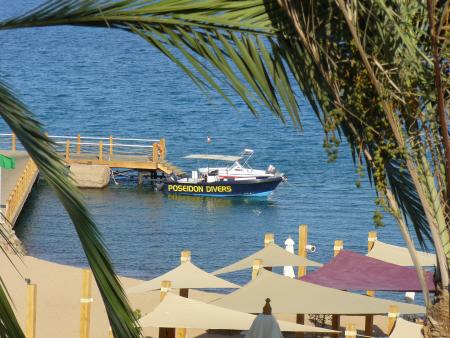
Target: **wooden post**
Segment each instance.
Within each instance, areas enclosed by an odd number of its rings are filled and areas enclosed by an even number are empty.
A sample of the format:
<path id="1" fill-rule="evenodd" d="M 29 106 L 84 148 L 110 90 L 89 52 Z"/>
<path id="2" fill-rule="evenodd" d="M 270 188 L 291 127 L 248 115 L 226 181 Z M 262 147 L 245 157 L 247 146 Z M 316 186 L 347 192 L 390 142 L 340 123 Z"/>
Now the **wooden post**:
<path id="1" fill-rule="evenodd" d="M 275 241 L 275 237 L 273 233 L 266 233 L 264 239 L 264 247 L 268 247 L 269 245 L 274 243 Z"/>
<path id="2" fill-rule="evenodd" d="M 25 338 L 35 338 L 36 334 L 36 311 L 37 289 L 37 284 L 27 284 L 27 304 L 26 321 L 26 325 Z"/>
<path id="3" fill-rule="evenodd" d="M 377 240 L 377 232 L 375 231 L 370 231 L 368 234 L 368 251 L 369 253 L 372 249 L 374 245 L 376 240 Z"/>
<path id="4" fill-rule="evenodd" d="M 190 262 L 191 260 L 191 251 L 189 250 L 183 250 L 181 253 L 180 257 L 180 261 L 181 265 L 183 263 Z"/>
<path id="5" fill-rule="evenodd" d="M 166 152 L 166 142 L 164 138 L 161 138 L 159 143 L 160 147 L 160 152 L 161 150 L 160 156 L 161 160 L 165 160 Z"/>
<path id="6" fill-rule="evenodd" d="M 340 315 L 334 314 L 332 316 L 332 330 L 340 331 Z M 334 333 L 329 336 L 336 338 L 340 337 L 339 336 L 339 333 Z"/>
<path id="7" fill-rule="evenodd" d="M 153 143 L 152 148 L 153 153 L 152 154 L 152 161 L 155 163 L 159 162 L 158 161 L 158 151 L 159 143 Z"/>
<path id="8" fill-rule="evenodd" d="M 297 314 L 296 317 L 296 323 L 299 324 L 304 324 L 304 320 L 305 316 L 304 314 Z M 298 338 L 304 338 L 304 332 L 296 332 L 295 337 Z"/>
<path id="9" fill-rule="evenodd" d="M 79 154 L 81 153 L 81 137 L 79 133 L 77 136 L 77 138 L 76 153 Z"/>
<path id="10" fill-rule="evenodd" d="M 252 280 L 253 280 L 257 277 L 259 273 L 261 268 L 262 268 L 263 263 L 262 259 L 254 259 L 252 267 Z"/>
<path id="11" fill-rule="evenodd" d="M 82 274 L 82 292 L 80 300 L 81 305 L 80 308 L 80 338 L 88 338 L 90 329 L 90 320 L 91 304 L 93 300 L 92 297 L 92 276 L 91 271 L 87 269 L 83 269 Z"/>
<path id="12" fill-rule="evenodd" d="M 175 329 L 173 328 L 168 328 L 160 327 L 159 330 L 159 338 L 175 338 Z M 161 282 L 160 301 L 162 301 L 170 290 L 171 288 L 171 281 L 170 281 L 165 280 Z"/>
<path id="13" fill-rule="evenodd" d="M 356 326 L 353 324 L 348 324 L 346 325 L 345 334 L 345 338 L 356 338 L 357 334 Z"/>
<path id="14" fill-rule="evenodd" d="M 368 251 L 369 253 L 372 249 L 376 240 L 377 240 L 377 233 L 376 231 L 372 231 L 368 233 Z M 375 291 L 371 290 L 367 290 L 367 292 L 366 292 L 368 296 L 373 297 L 375 296 Z M 367 323 L 367 316 L 366 318 L 366 325 Z M 372 317 L 372 322 L 373 320 L 373 315 Z M 366 327 L 367 329 L 367 324 Z M 373 327 L 373 324 L 372 325 Z"/>
<path id="15" fill-rule="evenodd" d="M 14 133 L 12 133 L 11 145 L 11 149 L 12 151 L 16 151 L 16 134 Z"/>
<path id="16" fill-rule="evenodd" d="M 180 262 L 181 264 L 192 261 L 191 260 L 191 251 L 187 250 L 183 250 L 181 253 L 180 258 Z M 188 298 L 189 294 L 189 289 L 187 288 L 181 288 L 179 291 L 179 295 L 182 297 Z"/>
<path id="17" fill-rule="evenodd" d="M 373 330 L 373 322 L 374 316 L 372 315 L 365 315 L 365 331 L 364 335 L 367 336 L 372 336 Z"/>
<path id="18" fill-rule="evenodd" d="M 273 233 L 266 233 L 264 239 L 264 246 L 265 248 L 269 246 L 271 244 L 275 243 L 275 237 Z M 272 271 L 272 267 L 264 267 L 266 270 L 271 271 Z"/>
<path id="19" fill-rule="evenodd" d="M 334 245 L 334 257 L 337 256 L 338 253 L 342 250 L 344 245 L 343 240 L 335 240 Z"/>
<path id="20" fill-rule="evenodd" d="M 299 227 L 299 238 L 298 255 L 301 257 L 306 258 L 307 256 L 307 252 L 306 247 L 308 240 L 308 225 L 302 223 Z M 298 269 L 298 276 L 299 280 L 302 276 L 306 275 L 307 268 L 304 266 L 299 266 Z"/>
<path id="21" fill-rule="evenodd" d="M 102 161 L 103 159 L 103 142 L 101 139 L 99 142 L 99 160 Z"/>
<path id="22" fill-rule="evenodd" d="M 65 159 L 67 163 L 70 159 L 70 140 L 66 140 L 65 158 Z"/>
<path id="23" fill-rule="evenodd" d="M 388 323 L 387 330 L 386 334 L 389 336 L 391 334 L 394 327 L 397 319 L 399 315 L 399 310 L 398 306 L 394 305 L 390 305 L 388 311 Z"/>
<path id="24" fill-rule="evenodd" d="M 111 161 L 113 154 L 113 139 L 112 135 L 110 135 L 109 140 L 109 158 Z"/>

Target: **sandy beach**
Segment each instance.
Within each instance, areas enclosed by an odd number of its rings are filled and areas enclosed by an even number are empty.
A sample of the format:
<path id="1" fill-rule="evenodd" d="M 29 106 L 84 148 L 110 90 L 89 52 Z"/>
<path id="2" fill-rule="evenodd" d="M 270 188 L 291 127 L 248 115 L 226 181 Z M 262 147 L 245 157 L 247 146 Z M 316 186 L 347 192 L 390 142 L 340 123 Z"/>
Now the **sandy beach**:
<path id="1" fill-rule="evenodd" d="M 26 283 L 24 278 L 30 278 L 32 283 L 37 284 L 37 338 L 44 338 L 79 337 L 80 300 L 82 276 L 81 269 L 69 266 L 62 265 L 42 260 L 29 256 L 23 257 L 23 263 L 16 257 L 12 257 L 22 276 L 17 272 L 4 255 L 0 255 L 1 275 L 14 302 L 15 309 L 21 324 L 23 328 L 25 323 L 26 289 Z M 91 338 L 107 338 L 109 326 L 101 297 L 94 282 L 92 293 L 93 299 L 91 318 Z M 151 311 L 159 302 L 160 291 L 156 291 L 139 294 L 132 294 L 128 296 L 133 309 L 139 309 L 143 315 Z M 207 302 L 217 299 L 221 294 L 194 290 L 190 290 L 190 297 Z M 357 324 L 359 329 L 362 329 L 363 317 L 342 317 L 341 325 L 351 322 Z M 133 286 L 143 282 L 136 279 L 121 277 L 124 288 Z M 187 330 L 188 337 L 193 337 L 201 335 L 204 337 L 208 336 L 221 337 L 216 334 L 210 335 L 200 330 Z M 386 318 L 381 316 L 375 316 L 376 331 L 380 333 L 377 327 L 382 329 L 386 328 Z M 144 328 L 144 336 L 157 337 L 158 331 L 154 328 Z M 280 316 L 286 320 L 294 321 L 294 316 Z"/>

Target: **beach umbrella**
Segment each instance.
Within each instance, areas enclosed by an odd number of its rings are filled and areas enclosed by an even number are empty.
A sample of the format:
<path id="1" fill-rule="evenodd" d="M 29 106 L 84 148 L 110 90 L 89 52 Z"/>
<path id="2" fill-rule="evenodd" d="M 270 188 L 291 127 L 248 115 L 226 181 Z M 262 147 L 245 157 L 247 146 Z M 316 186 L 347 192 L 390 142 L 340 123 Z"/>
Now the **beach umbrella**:
<path id="1" fill-rule="evenodd" d="M 415 269 L 390 263 L 346 250 L 341 250 L 334 258 L 317 270 L 301 278 L 304 281 L 342 290 L 355 291 L 362 290 L 385 291 L 393 291 L 406 292 L 404 291 L 420 292 L 422 289 Z M 426 271 L 425 275 L 428 288 L 431 291 L 435 289 L 433 277 L 432 273 Z"/>
<path id="2" fill-rule="evenodd" d="M 401 318 L 397 318 L 394 328 L 392 332 L 389 336 L 389 338 L 423 338 L 422 331 L 423 326 L 419 324 L 414 323 Z"/>
<path id="3" fill-rule="evenodd" d="M 256 317 L 255 315 L 232 310 L 209 304 L 197 300 L 181 297 L 169 292 L 164 298 L 162 302 L 150 313 L 142 317 L 139 321 L 140 327 L 179 328 L 214 330 L 248 330 L 251 326 Z M 303 332 L 332 333 L 336 331 L 283 321 L 278 321 L 280 327 L 282 331 L 291 332 Z M 260 305 L 265 302 L 260 298 Z M 261 312 L 261 305 L 258 311 L 256 312 Z"/>
<path id="4" fill-rule="evenodd" d="M 380 260 L 390 263 L 399 265 L 404 266 L 414 266 L 409 252 L 407 248 L 385 243 L 378 240 L 376 240 L 372 248 L 366 256 Z M 436 266 L 436 255 L 431 253 L 423 252 L 419 251 L 417 252 L 419 261 L 422 266 Z"/>
<path id="5" fill-rule="evenodd" d="M 161 282 L 166 280 L 171 282 L 172 288 L 179 289 L 195 289 L 202 288 L 200 289 L 212 288 L 216 289 L 235 288 L 239 288 L 240 286 L 215 276 L 199 268 L 189 261 L 182 263 L 177 267 L 160 276 L 127 289 L 127 294 L 151 291 L 160 289 Z"/>
<path id="6" fill-rule="evenodd" d="M 289 236 L 285 242 L 284 241 L 286 251 L 292 254 L 294 254 L 294 247 L 295 243 L 293 239 Z M 284 266 L 283 271 L 284 276 L 290 277 L 291 278 L 295 278 L 295 274 L 294 269 L 292 266 Z"/>
<path id="7" fill-rule="evenodd" d="M 262 268 L 257 277 L 239 289 L 213 302 L 214 305 L 249 313 L 260 313 L 261 294 L 271 299 L 272 312 L 286 314 L 305 314 L 309 313 L 320 314 L 354 315 L 377 314 L 387 314 L 389 306 L 398 306 L 400 313 L 409 314 L 425 313 L 425 307 L 421 306 L 361 295 L 322 286 L 295 279 L 288 278 L 263 269 Z"/>
<path id="8" fill-rule="evenodd" d="M 268 267 L 295 266 L 309 266 L 320 267 L 322 264 L 296 255 L 287 251 L 274 243 L 270 243 L 264 248 L 245 258 L 230 265 L 213 272 L 214 275 L 222 274 L 245 269 L 252 268 L 255 259 L 261 259 L 264 267 Z"/>
<path id="9" fill-rule="evenodd" d="M 1 203 L 2 201 L 2 189 L 3 191 L 2 182 L 2 170 L 5 169 L 14 169 L 16 164 L 15 158 L 11 158 L 4 155 L 0 154 L 0 208 L 4 208 L 6 206 Z"/>
<path id="10" fill-rule="evenodd" d="M 254 320 L 248 332 L 246 333 L 245 338 L 283 338 L 278 322 L 272 314 L 270 304 L 270 298 L 266 298 L 266 303 L 263 309 L 263 313 L 257 316 Z"/>

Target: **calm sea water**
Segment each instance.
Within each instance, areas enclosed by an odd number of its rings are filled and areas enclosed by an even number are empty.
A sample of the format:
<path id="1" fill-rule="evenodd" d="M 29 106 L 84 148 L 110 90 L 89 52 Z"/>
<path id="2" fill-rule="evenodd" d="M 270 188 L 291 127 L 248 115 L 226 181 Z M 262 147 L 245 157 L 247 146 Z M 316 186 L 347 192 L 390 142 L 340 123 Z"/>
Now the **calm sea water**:
<path id="1" fill-rule="evenodd" d="M 241 103 L 237 112 L 216 95 L 204 96 L 179 69 L 138 37 L 122 31 L 71 27 L 53 27 L 0 32 L 0 77 L 7 81 L 44 124 L 50 134 L 130 137 L 153 138 L 166 137 L 169 160 L 187 170 L 196 164 L 183 160 L 182 156 L 195 152 L 238 154 L 244 147 L 255 149 L 256 157 L 252 163 L 254 167 L 266 167 L 270 162 L 289 176 L 289 183 L 281 185 L 268 200 L 243 200 L 200 198 L 172 198 L 132 184 L 113 185 L 103 190 L 84 190 L 86 200 L 102 232 L 117 270 L 124 275 L 141 278 L 153 277 L 178 264 L 180 250 L 191 248 L 194 262 L 208 270 L 219 268 L 261 248 L 264 232 L 275 232 L 277 243 L 282 244 L 289 234 L 296 239 L 299 223 L 310 224 L 310 242 L 317 245 L 317 252 L 309 257 L 323 262 L 331 258 L 334 239 L 344 239 L 345 248 L 364 253 L 367 247 L 367 232 L 374 229 L 373 218 L 375 192 L 365 178 L 360 189 L 354 188 L 357 177 L 348 146 L 343 143 L 337 162 L 329 164 L 322 146 L 322 130 L 307 102 L 302 102 L 303 132 L 282 124 L 267 111 L 262 111 L 259 119 L 254 118 Z M 17 226 L 17 231 L 30 255 L 61 263 L 80 266 L 86 263 L 74 230 L 60 203 L 47 185 L 41 181 L 33 191 Z M 0 19 L 23 12 L 40 2 L 30 0 L 18 2 L 0 0 Z M 391 216 L 385 215 L 385 227 L 377 229 L 381 240 L 402 245 L 401 236 Z M 231 277 L 241 283 L 250 276 L 246 270 Z M 212 135 L 213 143 L 207 146 L 206 135 Z"/>

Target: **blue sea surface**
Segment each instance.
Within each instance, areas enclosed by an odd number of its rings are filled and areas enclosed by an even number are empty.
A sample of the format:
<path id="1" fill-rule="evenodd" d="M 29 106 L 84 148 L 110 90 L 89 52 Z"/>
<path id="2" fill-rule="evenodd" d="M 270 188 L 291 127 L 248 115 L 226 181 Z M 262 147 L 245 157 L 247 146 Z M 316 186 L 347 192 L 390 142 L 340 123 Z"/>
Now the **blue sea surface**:
<path id="1" fill-rule="evenodd" d="M 271 163 L 290 177 L 288 183 L 283 184 L 267 199 L 227 199 L 166 196 L 147 187 L 139 187 L 134 183 L 114 185 L 102 190 L 83 190 L 87 203 L 101 231 L 115 266 L 120 274 L 140 278 L 153 278 L 178 264 L 180 251 L 190 248 L 195 263 L 206 270 L 211 271 L 237 260 L 261 248 L 265 232 L 274 232 L 280 246 L 289 235 L 297 240 L 299 223 L 309 224 L 309 241 L 317 246 L 317 251 L 310 255 L 311 259 L 324 262 L 332 258 L 334 239 L 343 239 L 345 248 L 362 253 L 367 251 L 367 233 L 375 228 L 373 218 L 375 193 L 366 176 L 362 180 L 362 185 L 358 190 L 354 185 L 358 179 L 349 148 L 344 139 L 336 162 L 327 164 L 327 156 L 322 146 L 323 131 L 308 102 L 301 100 L 303 131 L 295 130 L 291 124 L 284 125 L 269 112 L 262 110 L 259 119 L 253 116 L 233 93 L 238 110 L 234 109 L 216 94 L 204 95 L 179 68 L 140 38 L 127 32 L 110 29 L 74 27 L 51 27 L 0 31 L 0 78 L 6 81 L 42 122 L 50 135 L 77 135 L 152 138 L 166 137 L 169 161 L 189 171 L 198 163 L 182 159 L 184 155 L 199 152 L 237 154 L 244 148 L 255 149 L 254 167 L 266 168 Z M 82 266 L 87 263 L 70 220 L 54 194 L 45 182 L 40 182 L 33 191 L 16 229 L 30 255 L 60 263 Z M 20 1 L 0 0 L 0 20 L 21 13 L 41 2 L 32 0 Z M 383 228 L 377 228 L 381 240 L 395 244 L 404 244 L 397 226 L 391 215 L 385 215 Z M 230 275 L 233 281 L 243 283 L 250 277 L 250 270 Z M 207 145 L 207 135 L 212 135 L 212 143 Z M 9 132 L 3 123 L 0 132 Z"/>

